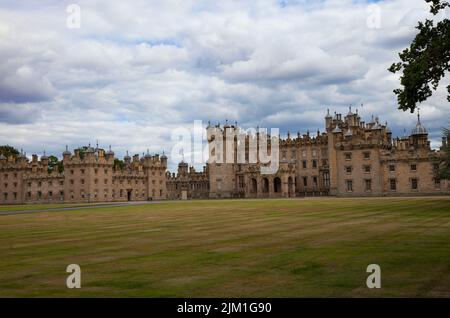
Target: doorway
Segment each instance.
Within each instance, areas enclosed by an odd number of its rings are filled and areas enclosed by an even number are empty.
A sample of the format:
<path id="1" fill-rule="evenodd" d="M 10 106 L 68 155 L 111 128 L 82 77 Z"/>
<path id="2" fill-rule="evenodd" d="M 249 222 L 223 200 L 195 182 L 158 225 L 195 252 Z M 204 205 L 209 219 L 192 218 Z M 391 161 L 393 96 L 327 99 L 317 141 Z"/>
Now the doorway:
<path id="1" fill-rule="evenodd" d="M 127 201 L 131 201 L 132 190 L 127 190 Z"/>

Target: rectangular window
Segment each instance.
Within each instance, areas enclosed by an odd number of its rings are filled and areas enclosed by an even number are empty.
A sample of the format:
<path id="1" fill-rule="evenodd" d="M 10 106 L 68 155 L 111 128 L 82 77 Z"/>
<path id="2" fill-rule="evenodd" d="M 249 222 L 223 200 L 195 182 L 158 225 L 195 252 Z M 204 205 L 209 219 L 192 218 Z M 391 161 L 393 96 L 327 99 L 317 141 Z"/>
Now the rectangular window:
<path id="1" fill-rule="evenodd" d="M 372 190 L 371 183 L 371 179 L 367 179 L 366 181 L 365 179 L 365 189 L 366 191 L 370 191 Z"/>
<path id="2" fill-rule="evenodd" d="M 303 183 L 304 187 L 307 187 L 307 177 L 303 177 Z"/>
<path id="3" fill-rule="evenodd" d="M 347 192 L 352 192 L 353 190 L 353 184 L 352 180 L 346 180 L 346 184 Z"/>
<path id="4" fill-rule="evenodd" d="M 395 172 L 395 165 L 389 165 L 389 171 L 391 172 Z"/>
<path id="5" fill-rule="evenodd" d="M 345 153 L 345 160 L 351 160 L 352 158 L 352 154 L 350 153 Z"/>
<path id="6" fill-rule="evenodd" d="M 349 175 L 352 171 L 352 166 L 346 166 L 346 171 Z"/>
<path id="7" fill-rule="evenodd" d="M 303 160 L 302 165 L 305 170 L 307 167 L 307 161 L 305 160 Z"/>
<path id="8" fill-rule="evenodd" d="M 367 165 L 365 166 L 364 167 L 364 172 L 366 173 L 370 173 L 371 171 L 371 166 Z"/>
<path id="9" fill-rule="evenodd" d="M 411 167 L 411 171 L 416 171 L 417 169 L 417 168 L 416 164 L 411 164 L 410 169 Z"/>
<path id="10" fill-rule="evenodd" d="M 324 187 L 329 188 L 330 184 L 330 177 L 328 172 L 326 172 L 323 174 L 324 182 Z"/>
<path id="11" fill-rule="evenodd" d="M 318 185 L 318 181 L 317 177 L 313 177 L 313 185 L 316 189 Z"/>
<path id="12" fill-rule="evenodd" d="M 313 160 L 312 163 L 313 168 L 317 168 L 317 160 Z"/>
<path id="13" fill-rule="evenodd" d="M 363 155 L 365 160 L 371 159 L 370 158 L 370 152 L 364 152 L 364 154 Z"/>
<path id="14" fill-rule="evenodd" d="M 418 188 L 418 179 L 416 178 L 412 178 L 411 181 L 411 189 L 413 190 L 417 190 Z"/>
<path id="15" fill-rule="evenodd" d="M 396 179 L 390 179 L 390 190 L 392 191 L 396 191 Z"/>

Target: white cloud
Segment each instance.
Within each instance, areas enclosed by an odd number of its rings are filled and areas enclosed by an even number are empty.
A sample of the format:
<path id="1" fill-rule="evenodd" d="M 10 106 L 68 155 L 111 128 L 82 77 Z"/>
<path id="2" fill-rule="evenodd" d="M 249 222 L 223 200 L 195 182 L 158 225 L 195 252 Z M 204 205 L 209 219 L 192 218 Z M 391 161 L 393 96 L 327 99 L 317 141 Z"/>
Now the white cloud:
<path id="1" fill-rule="evenodd" d="M 82 10 L 81 29 L 67 29 L 66 24 L 66 2 L 48 0 L 33 4 L 18 4 L 14 1 L 4 1 L 0 6 L 0 144 L 8 143 L 38 154 L 44 149 L 60 154 L 66 143 L 73 147 L 99 139 L 103 146 L 112 145 L 118 155 L 123 155 L 127 148 L 133 152 L 169 150 L 171 130 L 178 126 L 189 127 L 195 119 L 216 121 L 235 120 L 245 126 L 280 127 L 281 133 L 323 129 L 323 117 L 328 107 L 332 110 L 345 111 L 349 105 L 366 105 L 360 111 L 366 118 L 375 113 L 388 120 L 396 134 L 409 129 L 415 124 L 415 115 L 398 111 L 392 90 L 398 86 L 398 78 L 386 70 L 397 58 L 397 54 L 414 38 L 416 21 L 428 15 L 426 3 L 422 0 L 380 1 L 381 15 L 381 29 L 367 28 L 368 2 L 361 0 L 288 1 L 150 1 L 139 0 L 131 2 L 77 1 Z M 423 121 L 430 131 L 434 146 L 438 144 L 440 128 L 448 123 L 450 114 L 445 90 L 440 89 L 433 98 L 422 105 Z"/>

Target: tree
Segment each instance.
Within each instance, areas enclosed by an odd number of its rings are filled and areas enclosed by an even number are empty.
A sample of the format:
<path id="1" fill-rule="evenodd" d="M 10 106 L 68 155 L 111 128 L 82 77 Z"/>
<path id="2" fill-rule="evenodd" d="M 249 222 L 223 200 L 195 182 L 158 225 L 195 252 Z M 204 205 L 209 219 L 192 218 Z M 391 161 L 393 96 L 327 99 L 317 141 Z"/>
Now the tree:
<path id="1" fill-rule="evenodd" d="M 410 47 L 398 54 L 402 62 L 392 64 L 389 70 L 393 73 L 401 72 L 400 82 L 403 87 L 393 90 L 397 97 L 399 108 L 404 111 L 409 110 L 413 113 L 418 103 L 424 101 L 433 94 L 432 90 L 436 90 L 441 80 L 449 70 L 450 58 L 450 22 L 447 18 L 436 23 L 432 20 L 425 19 L 425 22 L 420 22 L 416 28 L 420 31 L 411 43 Z M 431 5 L 430 12 L 436 16 L 439 12 L 443 11 L 450 6 L 450 2 L 443 0 L 424 0 Z M 450 84 L 447 88 L 448 92 L 447 100 L 450 102 Z"/>
<path id="2" fill-rule="evenodd" d="M 62 173 L 64 170 L 63 162 L 58 160 L 58 158 L 52 155 L 50 157 L 49 155 L 48 172 L 50 173 L 55 170 L 55 168 L 57 169 L 59 173 Z"/>
<path id="3" fill-rule="evenodd" d="M 3 145 L 1 146 L 0 147 L 0 154 L 4 155 L 7 158 L 12 155 L 12 156 L 16 156 L 19 155 L 19 151 L 15 148 L 11 146 L 7 145 Z"/>
<path id="4" fill-rule="evenodd" d="M 117 158 L 115 159 L 114 160 L 114 170 L 116 171 L 123 170 L 125 166 L 125 165 L 124 161 Z"/>
<path id="5" fill-rule="evenodd" d="M 450 139 L 450 128 L 444 128 L 443 131 L 443 138 L 444 142 L 442 148 L 441 147 L 442 156 L 436 158 L 436 165 L 437 169 L 435 171 L 435 178 L 439 180 L 450 180 L 450 143 L 449 145 Z"/>

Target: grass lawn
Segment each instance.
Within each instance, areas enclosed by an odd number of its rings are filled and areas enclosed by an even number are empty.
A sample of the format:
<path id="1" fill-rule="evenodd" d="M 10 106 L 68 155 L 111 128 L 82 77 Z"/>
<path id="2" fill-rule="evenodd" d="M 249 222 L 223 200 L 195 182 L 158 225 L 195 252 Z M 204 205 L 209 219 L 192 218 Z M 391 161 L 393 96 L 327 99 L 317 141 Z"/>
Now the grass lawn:
<path id="1" fill-rule="evenodd" d="M 379 296 L 430 297 L 450 297 L 450 198 L 421 198 L 325 199 L 271 200 L 237 200 L 172 202 L 139 206 L 109 207 L 70 211 L 0 216 L 0 297 L 22 296 L 67 297 L 77 296 L 94 297 L 104 296 L 183 297 L 375 297 Z M 82 272 L 82 289 L 66 289 L 66 265 L 73 263 L 80 264 Z M 366 266 L 373 263 L 381 265 L 382 289 L 368 289 L 365 284 L 367 276 Z"/>

